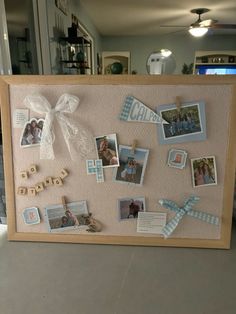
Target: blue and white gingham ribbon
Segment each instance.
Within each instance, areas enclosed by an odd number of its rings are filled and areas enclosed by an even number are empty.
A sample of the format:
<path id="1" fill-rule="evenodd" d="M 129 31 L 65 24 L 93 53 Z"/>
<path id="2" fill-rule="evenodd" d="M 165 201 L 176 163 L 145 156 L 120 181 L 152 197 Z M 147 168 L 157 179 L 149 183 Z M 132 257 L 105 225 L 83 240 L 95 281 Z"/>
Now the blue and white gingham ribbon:
<path id="1" fill-rule="evenodd" d="M 170 124 L 166 121 L 159 115 L 140 101 L 134 97 L 132 96 L 127 96 L 124 101 L 123 107 L 119 117 L 121 121 L 127 121 L 151 123 L 156 123 Z"/>
<path id="2" fill-rule="evenodd" d="M 125 100 L 124 105 L 122 109 L 122 111 L 120 115 L 120 120 L 122 120 L 127 121 L 129 117 L 130 111 L 131 110 L 134 98 L 135 97 L 130 96 L 127 96 Z"/>
<path id="3" fill-rule="evenodd" d="M 96 179 L 97 183 L 105 182 L 104 181 L 104 177 L 102 161 L 101 159 L 96 159 L 98 160 L 86 160 L 86 164 L 87 172 L 88 175 L 92 174 L 96 174 Z"/>
<path id="4" fill-rule="evenodd" d="M 190 196 L 189 198 L 185 200 L 183 207 L 178 207 L 176 203 L 170 200 L 163 199 L 159 200 L 159 203 L 164 207 L 171 210 L 176 212 L 176 214 L 165 226 L 162 230 L 162 234 L 163 234 L 165 238 L 169 237 L 176 228 L 183 217 L 186 214 L 190 216 L 201 220 L 207 223 L 213 224 L 215 225 L 219 225 L 219 219 L 218 217 L 204 212 L 193 210 L 192 208 L 200 199 L 199 197 L 195 196 Z"/>

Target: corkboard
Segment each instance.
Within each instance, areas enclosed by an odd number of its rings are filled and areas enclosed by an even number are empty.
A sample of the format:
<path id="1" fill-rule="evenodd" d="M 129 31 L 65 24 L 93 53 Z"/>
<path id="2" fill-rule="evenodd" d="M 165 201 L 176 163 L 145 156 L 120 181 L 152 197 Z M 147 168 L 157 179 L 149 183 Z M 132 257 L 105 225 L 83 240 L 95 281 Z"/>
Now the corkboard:
<path id="1" fill-rule="evenodd" d="M 7 202 L 9 233 L 9 240 L 57 242 L 92 243 L 134 245 L 159 245 L 164 246 L 229 248 L 230 242 L 235 160 L 235 140 L 236 110 L 235 97 L 236 81 L 234 77 L 215 77 L 169 76 L 165 77 L 139 76 L 56 76 L 23 76 L 19 77 L 1 77 L 1 105 Z M 113 182 L 113 168 L 104 169 L 105 182 L 97 184 L 94 175 L 87 176 L 85 160 L 71 161 L 59 127 L 55 124 L 56 139 L 54 144 L 55 160 L 39 160 L 39 147 L 24 149 L 19 146 L 22 129 L 14 128 L 12 123 L 15 109 L 24 108 L 23 101 L 26 96 L 35 93 L 39 93 L 48 99 L 54 105 L 62 93 L 67 93 L 80 97 L 80 105 L 73 117 L 76 121 L 80 121 L 96 136 L 116 133 L 120 145 L 132 145 L 133 140 L 138 140 L 138 147 L 149 149 L 149 156 L 142 186 L 129 186 Z M 176 96 L 180 96 L 185 102 L 204 101 L 207 127 L 207 137 L 205 141 L 160 145 L 157 136 L 157 126 L 153 124 L 120 121 L 119 116 L 126 95 L 132 95 L 142 101 L 150 108 L 154 110 L 160 105 L 174 103 Z M 161 206 L 157 200 L 164 198 L 172 200 L 181 205 L 185 198 L 193 194 L 199 196 L 200 200 L 195 209 L 218 216 L 221 222 L 219 226 L 211 225 L 186 215 L 169 239 L 164 239 L 161 235 L 137 233 L 136 229 L 137 219 L 118 220 L 117 200 L 122 198 L 145 197 L 147 211 L 166 212 L 168 220 L 173 217 L 172 213 Z M 73 230 L 50 234 L 45 219 L 45 207 L 60 203 L 62 194 L 71 202 L 86 200 L 89 210 L 103 225 L 102 232 L 96 233 L 80 232 Z M 56 176 L 62 168 L 68 169 L 70 174 L 62 187 L 50 187 L 35 197 L 17 195 L 17 188 L 23 184 L 19 175 L 20 171 L 25 170 L 31 164 L 37 164 L 40 170 L 36 178 L 32 176 L 27 181 L 27 186 L 31 186 L 48 176 Z M 193 188 L 189 159 L 212 155 L 216 158 L 218 182 L 216 186 Z M 171 147 L 188 151 L 188 159 L 186 169 L 180 170 L 166 166 L 168 153 Z M 39 208 L 41 223 L 29 226 L 25 224 L 22 218 L 22 211 L 31 205 Z M 30 117 L 43 117 L 30 111 Z M 96 153 L 91 153 L 88 159 L 96 159 Z"/>

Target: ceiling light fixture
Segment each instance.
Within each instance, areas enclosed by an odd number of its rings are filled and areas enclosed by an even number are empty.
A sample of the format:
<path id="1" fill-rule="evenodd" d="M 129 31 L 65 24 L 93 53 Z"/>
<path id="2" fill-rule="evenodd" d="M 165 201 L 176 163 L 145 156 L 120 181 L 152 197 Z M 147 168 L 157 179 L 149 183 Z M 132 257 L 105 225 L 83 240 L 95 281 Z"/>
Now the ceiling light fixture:
<path id="1" fill-rule="evenodd" d="M 206 27 L 196 27 L 190 26 L 189 30 L 188 30 L 191 35 L 195 37 L 201 37 L 203 36 L 208 32 L 208 28 Z"/>
<path id="2" fill-rule="evenodd" d="M 166 57 L 166 58 L 170 56 L 172 53 L 169 49 L 161 49 L 160 52 L 161 52 L 161 56 Z"/>

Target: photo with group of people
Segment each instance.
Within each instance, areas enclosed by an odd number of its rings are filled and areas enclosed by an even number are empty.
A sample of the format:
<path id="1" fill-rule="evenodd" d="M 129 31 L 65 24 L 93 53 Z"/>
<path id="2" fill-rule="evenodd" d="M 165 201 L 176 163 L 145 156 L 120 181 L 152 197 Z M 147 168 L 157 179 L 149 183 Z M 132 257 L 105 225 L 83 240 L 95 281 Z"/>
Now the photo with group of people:
<path id="1" fill-rule="evenodd" d="M 189 134 L 201 132 L 202 130 L 200 118 L 198 105 L 192 105 L 188 106 L 183 106 L 179 109 L 175 108 L 176 109 L 166 110 L 161 112 L 162 118 L 168 122 L 170 124 L 164 124 L 163 127 L 164 134 L 165 138 L 167 138 L 179 136 L 183 136 Z"/>
<path id="2" fill-rule="evenodd" d="M 21 139 L 21 146 L 25 146 L 25 147 L 33 145 L 39 145 L 41 141 L 42 135 L 42 131 L 44 123 L 44 120 L 42 119 L 36 120 L 38 119 L 31 119 L 31 120 L 27 122 L 23 130 L 22 136 Z"/>
<path id="3" fill-rule="evenodd" d="M 207 185 L 213 185 L 217 184 L 217 177 L 216 168 L 215 157 L 213 156 L 209 156 L 211 157 L 207 157 L 195 159 L 191 160 L 192 164 L 192 169 L 193 183 L 194 187 L 198 186 Z"/>

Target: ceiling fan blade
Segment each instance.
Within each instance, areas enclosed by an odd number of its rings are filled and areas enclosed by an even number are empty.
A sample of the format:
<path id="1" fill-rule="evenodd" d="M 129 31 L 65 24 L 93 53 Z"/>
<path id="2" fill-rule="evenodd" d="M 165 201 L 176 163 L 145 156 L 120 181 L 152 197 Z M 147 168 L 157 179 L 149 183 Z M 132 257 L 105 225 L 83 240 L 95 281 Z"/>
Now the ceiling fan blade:
<path id="1" fill-rule="evenodd" d="M 175 28 L 188 28 L 189 26 L 184 25 L 186 26 L 181 25 L 183 26 L 179 25 L 160 25 L 159 27 L 163 28 L 167 27 L 168 28 L 172 28 L 170 27 Z"/>
<path id="2" fill-rule="evenodd" d="M 215 23 L 217 24 L 212 24 L 214 25 L 210 26 L 210 28 L 217 29 L 236 29 L 236 24 L 221 24 Z"/>
<path id="3" fill-rule="evenodd" d="M 207 19 L 209 20 L 203 20 L 199 22 L 199 25 L 203 27 L 210 27 L 216 24 L 217 22 L 217 20 Z"/>

